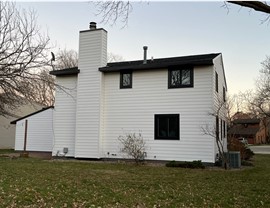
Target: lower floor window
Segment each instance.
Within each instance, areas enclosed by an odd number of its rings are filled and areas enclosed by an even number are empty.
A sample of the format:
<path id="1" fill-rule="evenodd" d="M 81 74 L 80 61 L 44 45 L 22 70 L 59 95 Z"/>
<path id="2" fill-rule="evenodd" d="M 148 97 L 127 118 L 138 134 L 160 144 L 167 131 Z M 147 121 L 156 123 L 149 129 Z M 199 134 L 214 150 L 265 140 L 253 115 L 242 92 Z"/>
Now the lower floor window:
<path id="1" fill-rule="evenodd" d="M 179 114 L 156 114 L 155 117 L 155 139 L 174 140 L 179 140 L 179 122 L 180 118 Z"/>

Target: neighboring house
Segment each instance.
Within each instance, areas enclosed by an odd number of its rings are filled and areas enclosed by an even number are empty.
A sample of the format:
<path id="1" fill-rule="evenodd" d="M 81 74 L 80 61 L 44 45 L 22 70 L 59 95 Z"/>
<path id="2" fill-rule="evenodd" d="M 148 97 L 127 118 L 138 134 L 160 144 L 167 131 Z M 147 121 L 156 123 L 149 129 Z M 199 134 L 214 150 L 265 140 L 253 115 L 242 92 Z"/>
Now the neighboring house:
<path id="1" fill-rule="evenodd" d="M 248 118 L 246 119 L 234 119 L 233 124 L 230 128 L 228 132 L 228 136 L 237 139 L 241 138 L 245 138 L 248 142 L 250 144 L 262 144 L 266 143 L 268 135 L 269 130 L 266 130 L 269 128 L 263 123 L 263 119 Z"/>
<path id="2" fill-rule="evenodd" d="M 239 111 L 235 113 L 231 118 L 232 122 L 233 120 L 242 119 L 250 119 L 254 117 L 254 115 L 248 113 L 244 113 L 244 112 Z"/>
<path id="3" fill-rule="evenodd" d="M 15 125 L 10 124 L 10 122 L 20 117 L 38 110 L 42 108 L 43 107 L 37 104 L 31 104 L 27 102 L 24 102 L 26 103 L 21 105 L 21 106 L 14 110 L 13 114 L 15 115 L 13 116 L 0 116 L 0 149 L 14 149 L 15 141 Z"/>
<path id="4" fill-rule="evenodd" d="M 148 160 L 171 160 L 186 161 L 201 160 L 205 162 L 214 163 L 218 152 L 215 140 L 212 136 L 203 134 L 202 128 L 206 126 L 215 129 L 217 124 L 226 150 L 226 136 L 225 132 L 226 112 L 222 107 L 219 118 L 209 115 L 217 110 L 220 104 L 224 102 L 227 89 L 221 53 L 157 59 L 107 63 L 107 31 L 103 29 L 96 29 L 95 23 L 90 23 L 90 30 L 80 31 L 79 50 L 79 60 L 78 67 L 49 72 L 56 76 L 56 83 L 66 88 L 65 92 L 58 90 L 56 92 L 54 115 L 54 137 L 53 156 L 66 152 L 66 156 L 78 158 L 124 158 L 120 151 L 121 145 L 117 137 L 128 132 L 135 133 L 141 132 L 147 146 L 146 155 Z M 146 47 L 144 55 L 146 57 Z"/>
<path id="5" fill-rule="evenodd" d="M 15 148 L 16 151 L 23 151 L 25 147 L 25 151 L 44 152 L 52 152 L 53 144 L 53 107 L 47 107 L 40 110 L 20 118 L 11 122 L 11 124 L 16 124 Z"/>

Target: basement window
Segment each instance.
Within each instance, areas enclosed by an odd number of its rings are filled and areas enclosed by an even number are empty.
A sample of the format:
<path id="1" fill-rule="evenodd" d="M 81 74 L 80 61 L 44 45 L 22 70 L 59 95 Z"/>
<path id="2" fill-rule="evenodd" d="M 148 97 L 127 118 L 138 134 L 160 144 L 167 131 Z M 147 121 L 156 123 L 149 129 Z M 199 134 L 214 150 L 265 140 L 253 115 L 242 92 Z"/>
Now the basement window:
<path id="1" fill-rule="evenodd" d="M 180 117 L 179 114 L 156 114 L 155 117 L 155 140 L 179 140 L 179 117 Z"/>
<path id="2" fill-rule="evenodd" d="M 185 68 L 179 69 L 179 67 L 172 67 L 174 68 L 170 68 L 168 72 L 168 88 L 178 88 L 193 87 L 193 69 L 191 68 Z"/>
<path id="3" fill-rule="evenodd" d="M 130 72 L 121 72 L 120 75 L 120 89 L 131 88 L 132 88 L 132 72 L 128 71 Z"/>

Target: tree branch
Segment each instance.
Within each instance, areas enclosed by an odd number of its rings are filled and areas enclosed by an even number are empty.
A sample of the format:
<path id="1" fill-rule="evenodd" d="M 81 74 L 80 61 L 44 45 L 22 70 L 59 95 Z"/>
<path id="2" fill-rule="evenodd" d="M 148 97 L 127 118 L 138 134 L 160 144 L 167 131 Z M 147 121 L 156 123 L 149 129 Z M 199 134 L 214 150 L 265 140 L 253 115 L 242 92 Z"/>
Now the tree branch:
<path id="1" fill-rule="evenodd" d="M 256 11 L 258 11 L 270 14 L 270 6 L 266 3 L 258 1 L 227 1 L 230 3 L 245 7 L 253 9 Z"/>

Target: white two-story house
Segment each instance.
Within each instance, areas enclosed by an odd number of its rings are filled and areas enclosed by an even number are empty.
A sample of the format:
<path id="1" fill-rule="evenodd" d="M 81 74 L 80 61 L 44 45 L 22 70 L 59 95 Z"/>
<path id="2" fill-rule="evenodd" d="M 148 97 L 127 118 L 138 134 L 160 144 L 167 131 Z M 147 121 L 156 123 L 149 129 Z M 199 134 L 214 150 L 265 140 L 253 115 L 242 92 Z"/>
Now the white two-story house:
<path id="1" fill-rule="evenodd" d="M 226 135 L 225 131 L 226 111 L 222 108 L 217 118 L 211 114 L 219 108 L 220 103 L 224 101 L 227 89 L 222 58 L 220 53 L 186 56 L 146 60 L 146 46 L 144 59 L 137 61 L 130 61 L 111 63 L 107 63 L 107 30 L 96 28 L 96 23 L 90 23 L 90 30 L 80 31 L 79 42 L 79 60 L 78 67 L 53 71 L 49 72 L 56 77 L 57 84 L 62 86 L 66 90 L 56 92 L 54 111 L 54 137 L 52 154 L 78 158 L 122 158 L 126 156 L 120 153 L 120 143 L 117 137 L 126 133 L 141 133 L 146 143 L 146 155 L 148 160 L 172 160 L 185 161 L 202 160 L 203 162 L 214 163 L 218 152 L 215 138 L 203 132 L 202 128 L 206 127 L 214 129 L 218 127 L 220 136 L 226 147 Z"/>

